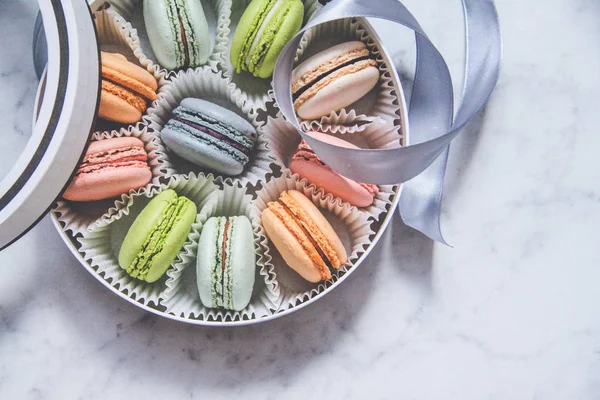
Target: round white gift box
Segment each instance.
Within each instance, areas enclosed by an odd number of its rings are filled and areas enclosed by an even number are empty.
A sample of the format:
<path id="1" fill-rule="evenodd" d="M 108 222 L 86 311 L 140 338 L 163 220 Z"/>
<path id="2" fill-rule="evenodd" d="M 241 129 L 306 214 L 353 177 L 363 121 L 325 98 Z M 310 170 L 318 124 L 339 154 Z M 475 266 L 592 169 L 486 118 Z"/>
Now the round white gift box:
<path id="1" fill-rule="evenodd" d="M 107 7 L 104 1 L 93 1 L 91 5 L 92 15 L 79 1 L 61 1 L 62 10 L 53 9 L 49 2 L 41 2 L 47 41 L 67 46 L 69 55 L 65 59 L 64 47 L 49 46 L 48 67 L 40 83 L 33 136 L 40 143 L 45 143 L 50 130 L 54 131 L 52 137 L 57 143 L 50 143 L 39 167 L 22 186 L 25 192 L 31 186 L 46 206 L 32 209 L 26 198 L 32 191 L 22 193 L 25 200 L 0 209 L 0 245 L 7 245 L 30 227 L 49 207 L 56 206 L 54 202 L 74 171 L 89 138 L 102 136 L 102 132 L 95 132 L 92 127 L 98 102 L 100 77 L 98 58 L 102 37 L 96 39 L 92 16 L 96 13 L 135 14 L 140 1 L 114 1 L 116 7 Z M 178 311 L 172 312 L 161 302 L 144 302 L 117 286 L 89 260 L 82 251 L 81 238 L 85 239 L 91 226 L 69 226 L 70 220 L 77 221 L 77 210 L 68 210 L 72 215 L 66 220 L 60 205 L 51 214 L 51 218 L 65 243 L 84 268 L 115 294 L 138 307 L 164 317 L 192 324 L 224 326 L 251 324 L 271 320 L 291 313 L 317 301 L 343 282 L 365 259 L 373 249 L 391 220 L 399 200 L 401 185 L 385 188 L 389 194 L 382 213 L 372 213 L 354 210 L 345 212 L 363 213 L 372 230 L 367 243 L 344 270 L 331 280 L 300 294 L 282 295 L 267 312 L 242 314 L 234 316 L 216 312 L 197 315 Z M 356 30 L 356 38 L 366 41 L 375 51 L 385 73 L 385 78 L 397 100 L 396 119 L 386 127 L 397 132 L 399 145 L 408 145 L 407 109 L 400 81 L 392 62 L 375 31 L 366 19 L 357 19 L 339 22 L 335 27 L 322 26 L 310 34 L 317 38 L 328 33 L 327 29 L 338 32 Z M 273 166 L 281 172 L 282 177 L 276 178 L 268 174 L 257 182 L 262 186 L 291 185 L 290 179 L 323 207 L 333 200 L 304 181 L 299 183 L 298 176 L 291 178 L 279 151 L 281 146 L 273 145 Z M 266 99 L 271 95 L 244 94 L 243 89 L 239 91 L 246 102 L 240 105 L 248 115 L 263 115 L 263 121 L 253 121 L 266 138 L 270 137 L 269 129 L 283 123 L 275 107 L 266 107 L 262 101 L 253 103 L 252 98 Z M 229 69 L 224 61 L 223 51 L 228 51 L 227 42 L 215 44 L 215 54 L 208 66 L 202 69 L 183 71 L 179 73 L 163 72 L 167 90 L 171 81 L 176 80 L 179 74 L 206 73 L 208 68 L 220 79 L 228 79 L 236 90 L 235 78 L 226 76 Z M 126 15 L 120 19 L 112 14 L 114 18 L 110 22 L 129 35 L 122 40 L 136 55 L 143 65 L 157 76 L 159 67 L 143 54 L 143 40 L 138 41 L 138 26 L 130 25 Z M 317 122 L 317 127 L 323 130 L 336 130 L 335 125 L 345 126 L 355 118 L 363 119 L 367 116 L 343 112 Z M 2 182 L 5 196 L 28 168 L 15 168 L 15 172 Z M 386 125 L 381 116 L 370 115 L 358 131 L 382 129 L 380 125 Z M 138 126 L 118 134 L 150 134 L 143 129 L 152 130 L 152 114 Z M 219 13 L 227 13 L 227 1 L 212 1 L 218 23 L 228 20 Z M 188 173 L 169 169 L 167 164 L 165 176 L 176 179 L 189 177 Z M 302 43 L 299 56 L 311 49 L 311 35 Z M 225 185 L 236 184 L 236 178 L 222 180 Z M 305 1 L 313 10 L 319 7 L 315 1 Z M 22 220 L 22 212 L 29 212 L 33 219 Z M 341 210 L 330 207 L 330 213 L 343 215 Z M 259 204 L 261 194 L 251 193 Z M 77 41 L 73 35 L 74 31 L 78 32 Z M 272 245 L 268 251 L 276 253 Z M 81 129 L 86 129 L 86 135 L 81 134 Z M 19 201 L 20 192 L 14 198 Z M 212 27 L 217 31 L 223 27 Z M 40 146 L 34 146 L 32 153 Z M 282 182 L 271 182 L 278 179 Z"/>

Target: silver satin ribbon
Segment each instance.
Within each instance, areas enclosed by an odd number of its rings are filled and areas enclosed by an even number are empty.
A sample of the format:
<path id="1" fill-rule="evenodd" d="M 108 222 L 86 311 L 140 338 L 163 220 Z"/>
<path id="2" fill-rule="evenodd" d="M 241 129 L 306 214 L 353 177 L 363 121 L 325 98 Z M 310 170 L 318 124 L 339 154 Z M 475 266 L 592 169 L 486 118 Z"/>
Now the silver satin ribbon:
<path id="1" fill-rule="evenodd" d="M 400 201 L 400 213 L 404 222 L 436 241 L 446 243 L 442 236 L 439 222 L 446 164 L 450 142 L 457 136 L 461 128 L 473 118 L 483 107 L 491 94 L 498 80 L 502 46 L 498 17 L 493 0 L 462 0 L 464 10 L 466 31 L 466 54 L 464 84 L 460 107 L 454 116 L 452 80 L 447 66 L 441 54 L 431 42 L 414 17 L 399 0 L 333 0 L 322 9 L 285 47 L 278 58 L 273 77 L 274 92 L 279 108 L 286 119 L 291 122 L 317 155 L 334 170 L 343 172 L 344 176 L 362 182 L 378 184 L 395 184 L 405 182 Z M 337 19 L 356 17 L 378 18 L 391 21 L 407 27 L 415 32 L 417 57 L 415 75 L 408 115 L 412 145 L 391 149 L 347 149 L 323 142 L 304 133 L 294 112 L 291 88 L 291 73 L 297 48 L 305 31 L 320 24 Z"/>

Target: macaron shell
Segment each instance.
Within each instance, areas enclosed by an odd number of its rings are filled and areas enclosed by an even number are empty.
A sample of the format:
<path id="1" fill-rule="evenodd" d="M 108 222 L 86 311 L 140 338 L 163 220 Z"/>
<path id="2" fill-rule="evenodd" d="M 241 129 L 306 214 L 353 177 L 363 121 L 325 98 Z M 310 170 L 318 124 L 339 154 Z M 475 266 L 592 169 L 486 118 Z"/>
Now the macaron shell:
<path id="1" fill-rule="evenodd" d="M 140 213 L 131 226 L 121 246 L 118 258 L 120 266 L 125 269 L 129 266 L 140 251 L 145 241 L 158 219 L 166 208 L 179 198 L 174 190 L 168 189 L 160 193 L 153 198 Z"/>
<path id="2" fill-rule="evenodd" d="M 233 306 L 233 310 L 238 311 L 242 310 L 249 304 L 252 294 L 254 285 L 256 269 L 254 247 L 254 237 L 252 227 L 247 217 L 241 216 L 237 217 L 230 217 L 229 221 L 232 226 L 231 234 L 228 238 L 229 247 L 228 262 L 230 274 L 227 280 L 232 282 L 231 298 Z M 222 244 L 218 243 L 219 233 L 218 217 L 211 217 L 203 226 L 198 246 L 198 252 L 196 264 L 196 273 L 198 290 L 202 304 L 209 308 L 217 307 L 212 298 L 212 289 L 215 284 L 222 285 L 226 277 L 220 276 L 213 276 L 212 272 L 218 252 L 222 250 Z M 231 304 L 226 290 L 224 296 L 224 304 Z M 212 281 L 218 279 L 217 283 Z"/>
<path id="3" fill-rule="evenodd" d="M 161 252 L 154 257 L 147 275 L 145 279 L 148 282 L 154 282 L 160 278 L 166 271 L 179 252 L 186 241 L 192 225 L 196 218 L 197 212 L 196 206 L 191 200 L 187 199 L 186 203 L 184 207 L 177 216 L 177 221 L 167 236 L 162 248 Z"/>
<path id="4" fill-rule="evenodd" d="M 135 94 L 149 100 L 155 100 L 157 97 L 156 90 L 145 84 L 140 82 L 129 76 L 112 69 L 107 68 L 103 66 L 102 73 L 103 79 L 107 79 L 131 91 Z"/>
<path id="5" fill-rule="evenodd" d="M 162 140 L 169 149 L 181 157 L 199 166 L 224 174 L 233 176 L 238 175 L 243 171 L 244 165 L 226 153 L 215 147 L 200 141 L 192 137 L 185 133 L 169 128 L 163 128 L 160 134 Z"/>
<path id="6" fill-rule="evenodd" d="M 313 184 L 323 189 L 326 193 L 330 193 L 334 196 L 357 207 L 367 207 L 373 203 L 373 196 L 364 188 L 356 182 L 348 179 L 338 174 L 325 165 L 305 160 L 293 160 L 290 165 L 291 172 L 299 175 Z"/>
<path id="7" fill-rule="evenodd" d="M 272 39 L 269 37 L 270 42 L 269 49 L 258 69 L 256 75 L 261 78 L 269 78 L 272 74 L 279 54 L 292 37 L 298 33 L 302 26 L 304 15 L 304 4 L 299 0 L 294 0 L 291 4 L 282 24 L 278 27 L 276 32 L 263 32 L 263 35 L 274 36 Z"/>
<path id="8" fill-rule="evenodd" d="M 134 137 L 121 137 L 105 140 L 93 141 L 88 147 L 83 161 L 79 167 L 76 175 L 63 195 L 65 199 L 75 201 L 93 201 L 111 198 L 144 186 L 151 180 L 152 176 L 150 169 L 147 163 L 147 155 L 142 141 Z"/>
<path id="9" fill-rule="evenodd" d="M 134 90 L 143 95 L 146 90 L 154 93 L 152 99 L 152 93 L 148 93 L 148 98 L 152 100 L 156 97 L 156 91 L 158 87 L 156 79 L 145 69 L 128 61 L 126 57 L 121 54 L 115 53 L 101 52 L 101 58 L 103 70 L 103 76 L 105 76 L 104 68 L 111 70 L 113 75 L 108 78 L 113 81 Z"/>
<path id="10" fill-rule="evenodd" d="M 129 124 L 137 123 L 142 117 L 142 112 L 127 101 L 121 97 L 102 90 L 101 95 L 100 104 L 98 112 L 98 116 L 106 120 Z"/>
<path id="11" fill-rule="evenodd" d="M 151 172 L 145 163 L 140 162 L 140 167 L 126 166 L 128 167 L 111 167 L 103 169 L 97 172 L 79 175 L 74 177 L 70 185 L 63 195 L 64 198 L 71 201 L 94 201 L 112 198 L 128 192 L 132 189 L 136 189 L 144 186 L 151 180 L 152 176 Z"/>
<path id="12" fill-rule="evenodd" d="M 196 277 L 198 290 L 202 304 L 209 308 L 213 308 L 218 305 L 213 304 L 212 291 L 212 269 L 216 259 L 218 248 L 216 244 L 218 236 L 218 219 L 213 217 L 208 220 L 204 225 L 202 229 L 198 245 L 198 250 L 196 264 Z"/>
<path id="13" fill-rule="evenodd" d="M 323 72 L 328 71 L 328 62 L 339 57 L 344 54 L 355 50 L 367 48 L 366 44 L 360 41 L 352 41 L 348 42 L 345 42 L 328 48 L 310 57 L 295 68 L 292 73 L 292 81 L 294 82 L 311 71 L 317 68 L 324 68 Z"/>
<path id="14" fill-rule="evenodd" d="M 191 109 L 218 121 L 224 122 L 229 126 L 255 141 L 257 137 L 255 128 L 245 119 L 234 112 L 211 102 L 196 98 L 185 98 L 180 103 L 181 106 Z"/>
<path id="15" fill-rule="evenodd" d="M 254 22 L 256 29 L 252 30 L 246 40 L 245 47 L 247 47 L 240 64 L 246 70 L 254 74 L 258 72 L 258 66 L 268 51 L 269 47 L 275 36 L 277 28 L 284 20 L 283 16 L 291 4 L 283 0 L 278 1 L 273 1 L 272 4 L 265 4 L 266 8 L 261 11 L 261 15 L 257 15 Z M 269 34 L 264 34 L 266 30 Z"/>
<path id="16" fill-rule="evenodd" d="M 326 165 L 321 164 L 317 161 L 300 159 L 293 159 L 290 164 L 290 168 L 292 172 L 297 174 L 311 183 L 323 189 L 326 193 L 330 193 L 335 196 L 349 203 L 358 207 L 366 207 L 372 204 L 374 197 L 368 190 L 358 183 L 339 174 Z M 342 147 L 358 149 L 358 147 L 346 141 L 334 136 L 324 134 L 319 132 L 309 131 L 308 134 L 322 141 Z"/>
<path id="17" fill-rule="evenodd" d="M 201 65 L 206 63 L 211 52 L 211 45 L 208 24 L 201 2 L 198 0 L 186 0 L 185 3 L 188 17 L 191 23 L 195 38 L 198 43 L 197 49 L 198 53 L 198 59 L 193 66 Z"/>
<path id="18" fill-rule="evenodd" d="M 291 190 L 286 192 L 301 206 L 303 210 L 315 223 L 318 227 L 338 256 L 342 265 L 346 263 L 348 259 L 346 251 L 336 232 L 316 206 L 305 196 L 300 191 Z"/>
<path id="19" fill-rule="evenodd" d="M 120 148 L 135 147 L 139 147 L 144 148 L 144 142 L 136 137 L 129 136 L 124 136 L 122 137 L 109 139 L 107 140 L 99 140 L 91 142 L 87 149 L 86 154 L 91 154 L 99 152 L 105 152 L 111 150 L 115 150 Z"/>
<path id="20" fill-rule="evenodd" d="M 238 24 L 231 44 L 230 53 L 231 64 L 239 71 L 241 68 L 239 60 L 241 52 L 245 45 L 247 36 L 259 28 L 259 26 L 255 26 L 255 18 L 263 9 L 270 0 L 252 0 L 244 12 Z"/>
<path id="21" fill-rule="evenodd" d="M 232 275 L 231 278 L 233 283 L 232 298 L 233 309 L 236 311 L 242 311 L 250 302 L 255 281 L 256 265 L 254 246 L 254 235 L 251 224 L 248 218 L 244 216 L 230 218 L 234 225 L 232 235 L 229 239 L 231 241 L 230 258 Z"/>
<path id="22" fill-rule="evenodd" d="M 282 221 L 268 208 L 262 212 L 261 221 L 266 233 L 287 264 L 305 279 L 310 282 L 316 283 L 321 281 L 321 274 L 319 270 L 313 263 L 297 239 L 286 227 Z"/>
<path id="23" fill-rule="evenodd" d="M 332 81 L 320 90 L 298 107 L 297 112 L 298 116 L 303 119 L 314 119 L 328 115 L 333 111 L 338 111 L 360 99 L 376 86 L 379 79 L 379 71 L 377 67 L 370 66 L 366 68 L 350 74 L 344 75 Z"/>
<path id="24" fill-rule="evenodd" d="M 162 0 L 144 0 L 143 7 L 143 13 L 147 34 L 153 51 L 157 60 L 162 67 L 171 70 L 177 68 L 176 59 L 176 54 L 175 39 L 173 35 L 171 24 L 168 18 L 167 7 L 167 2 Z"/>

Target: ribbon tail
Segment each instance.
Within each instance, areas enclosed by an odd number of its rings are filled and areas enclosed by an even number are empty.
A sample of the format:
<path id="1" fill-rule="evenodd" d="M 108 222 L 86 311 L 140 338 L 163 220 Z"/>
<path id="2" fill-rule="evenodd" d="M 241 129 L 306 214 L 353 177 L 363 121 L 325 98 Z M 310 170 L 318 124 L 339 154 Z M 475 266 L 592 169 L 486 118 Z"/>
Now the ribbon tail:
<path id="1" fill-rule="evenodd" d="M 469 121 L 483 108 L 497 83 L 502 52 L 502 44 L 497 12 L 493 0 L 462 0 L 465 19 L 466 36 L 465 69 L 465 76 L 461 103 L 452 125 L 452 130 L 457 131 Z M 407 182 L 403 190 L 399 204 L 399 212 L 405 224 L 423 233 L 430 238 L 441 243 L 448 245 L 441 232 L 440 221 L 444 179 L 448 155 L 449 146 L 422 174 Z"/>
<path id="2" fill-rule="evenodd" d="M 493 0 L 463 0 L 467 38 L 466 43 L 465 76 L 463 96 L 455 116 L 452 80 L 447 66 L 441 54 L 431 42 L 412 14 L 398 0 L 335 0 L 323 8 L 283 49 L 277 61 L 273 77 L 273 89 L 281 114 L 293 124 L 301 137 L 306 140 L 317 155 L 334 170 L 344 171 L 344 176 L 359 181 L 380 184 L 393 184 L 406 182 L 399 202 L 402 219 L 410 226 L 421 231 L 434 240 L 445 243 L 440 228 L 440 217 L 444 178 L 449 144 L 459 133 L 461 128 L 484 106 L 497 82 L 501 55 L 501 39 L 497 13 Z M 333 145 L 307 135 L 301 127 L 294 110 L 291 89 L 291 74 L 298 45 L 304 32 L 320 24 L 342 18 L 353 18 L 357 17 L 378 18 L 391 21 L 407 27 L 415 32 L 417 59 L 409 110 L 410 132 L 406 131 L 411 144 L 405 147 L 382 149 L 349 149 Z"/>
<path id="3" fill-rule="evenodd" d="M 399 203 L 399 213 L 404 223 L 409 226 L 421 232 L 433 240 L 441 243 L 450 246 L 443 237 L 440 225 L 440 218 L 443 193 L 443 189 L 444 179 L 449 149 L 449 145 L 432 164 L 419 175 L 404 184 Z"/>

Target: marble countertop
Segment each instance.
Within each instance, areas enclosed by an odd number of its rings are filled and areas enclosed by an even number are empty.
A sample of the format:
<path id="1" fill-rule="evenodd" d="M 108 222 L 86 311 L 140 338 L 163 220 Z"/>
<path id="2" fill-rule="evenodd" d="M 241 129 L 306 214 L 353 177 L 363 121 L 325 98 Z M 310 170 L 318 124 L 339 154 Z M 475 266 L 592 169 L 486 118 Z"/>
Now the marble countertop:
<path id="1" fill-rule="evenodd" d="M 184 399 L 302 399 L 306 398 L 361 399 L 598 399 L 600 395 L 600 184 L 599 137 L 600 115 L 600 3 L 595 0 L 549 0 L 545 2 L 497 0 L 504 36 L 505 57 L 500 83 L 484 112 L 451 148 L 442 226 L 452 248 L 436 244 L 404 226 L 397 217 L 365 264 L 324 300 L 285 318 L 255 326 L 219 329 L 189 326 L 147 314 L 115 296 L 78 265 L 47 218 L 14 245 L 0 254 L 0 399 L 128 399 L 149 398 Z M 30 24 L 36 11 L 32 1 L 7 0 L 0 4 L 0 41 L 12 57 L 0 57 L 0 102 L 3 122 L 26 135 L 30 112 L 25 101 L 13 101 L 15 93 L 25 99 L 35 91 L 35 79 L 30 61 Z M 404 1 L 448 59 L 454 76 L 461 79 L 462 20 L 459 0 Z M 22 29 L 9 38 L 8 20 Z M 377 25 L 390 37 L 392 27 Z M 400 65 L 408 52 L 397 51 Z M 13 13 L 5 12 L 12 3 Z"/>

